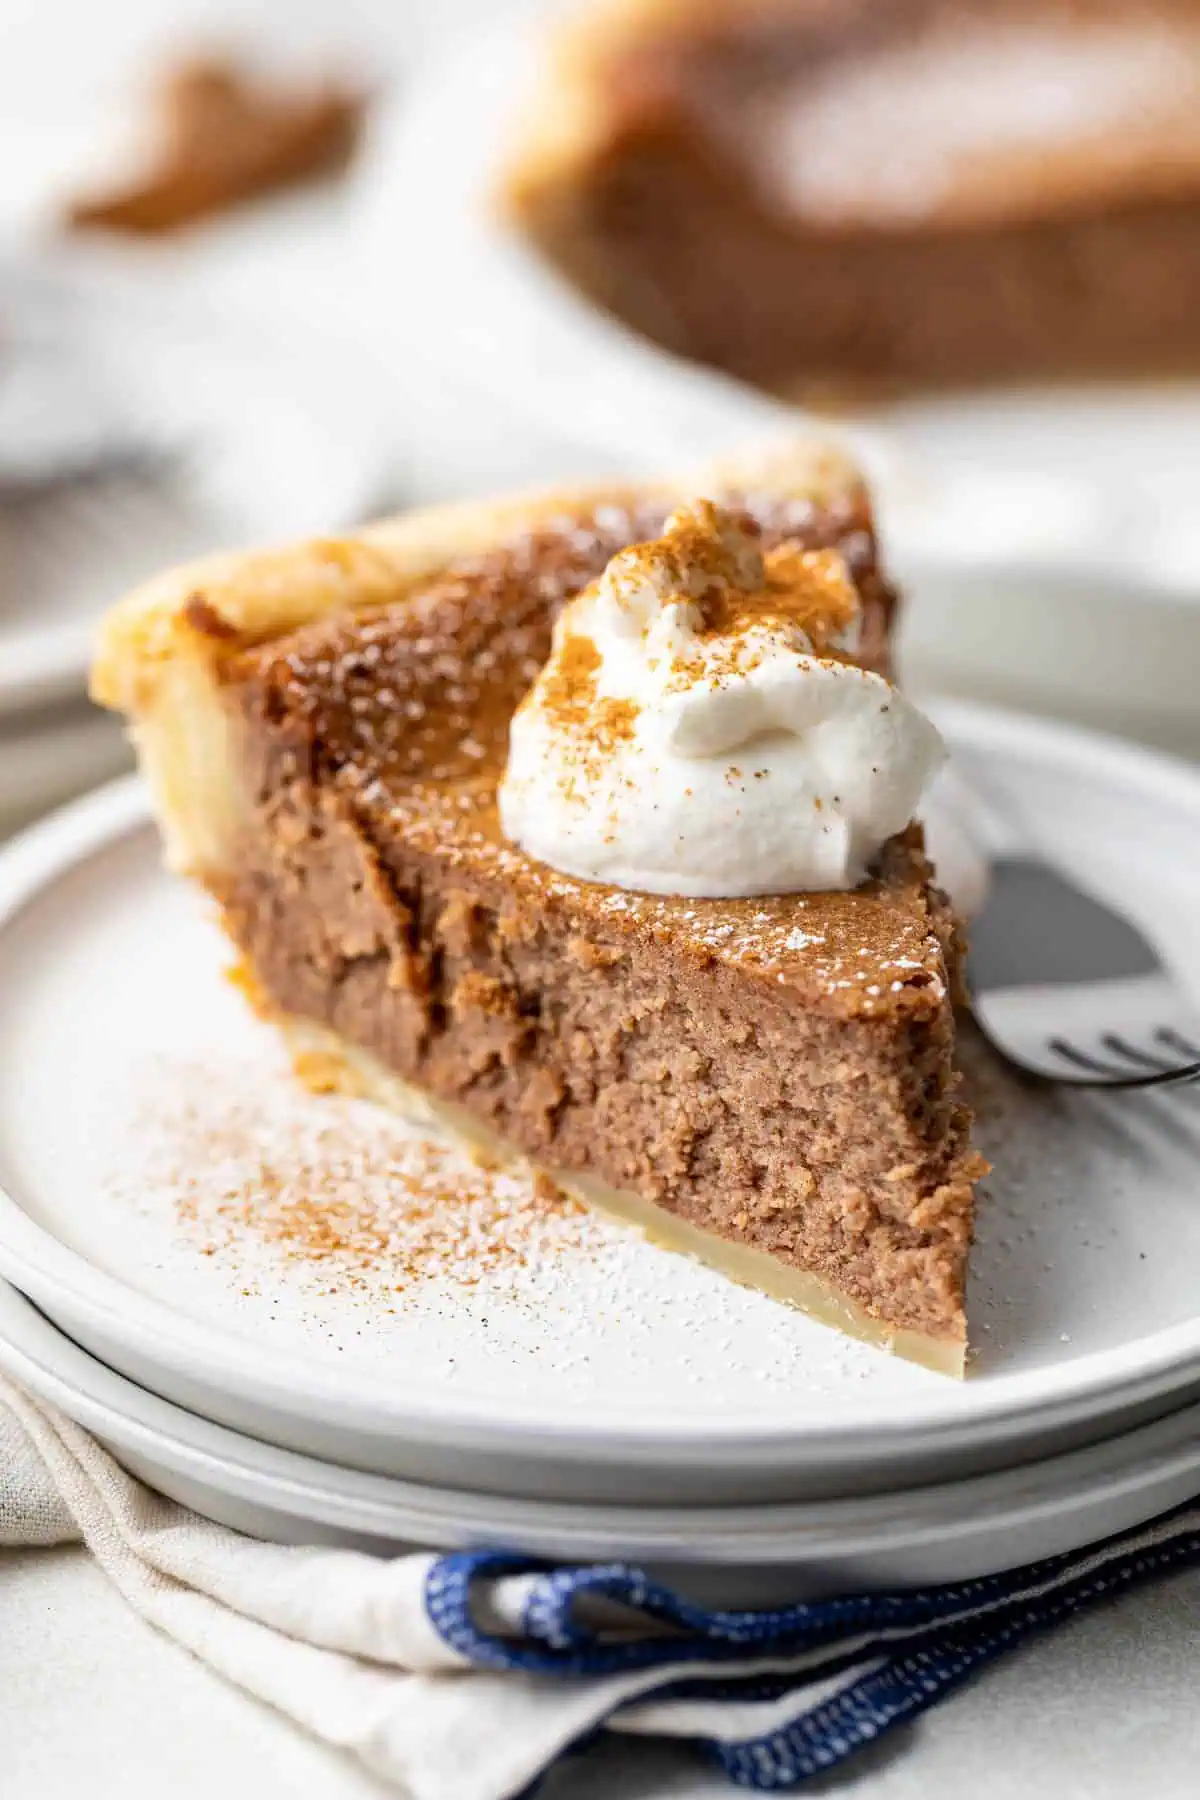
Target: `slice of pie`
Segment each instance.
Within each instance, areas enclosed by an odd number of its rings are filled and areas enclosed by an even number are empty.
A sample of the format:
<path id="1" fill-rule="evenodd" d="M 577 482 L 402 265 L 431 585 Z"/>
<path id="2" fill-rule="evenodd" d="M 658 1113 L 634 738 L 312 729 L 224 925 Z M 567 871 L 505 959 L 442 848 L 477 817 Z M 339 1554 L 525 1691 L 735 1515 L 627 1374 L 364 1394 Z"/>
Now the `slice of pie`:
<path id="1" fill-rule="evenodd" d="M 201 880 L 217 901 L 257 1006 L 285 1032 L 303 1079 L 418 1113 L 492 1157 L 520 1159 L 593 1205 L 852 1334 L 943 1371 L 961 1373 L 965 1349 L 964 1282 L 978 1173 L 954 1064 L 960 937 L 911 824 L 885 842 L 864 882 L 851 890 L 706 899 L 643 892 L 558 873 L 505 837 L 497 805 L 514 713 L 551 658 L 556 615 L 595 585 L 618 552 L 658 539 L 681 501 L 718 501 L 772 568 L 797 571 L 858 611 L 855 645 L 829 654 L 859 684 L 886 670 L 894 596 L 879 567 L 867 493 L 840 454 L 810 447 L 656 486 L 605 488 L 413 514 L 351 538 L 197 564 L 134 593 L 106 619 L 94 673 L 95 697 L 129 715 L 174 866 Z"/>
<path id="2" fill-rule="evenodd" d="M 1200 361 L 1200 314 L 1191 302 L 1200 274 L 1200 9 L 1195 0 L 1005 0 L 985 5 L 908 0 L 596 0 L 556 38 L 541 87 L 528 99 L 508 184 L 518 220 L 558 267 L 602 305 L 666 347 L 776 389 L 813 392 L 1190 370 Z"/>

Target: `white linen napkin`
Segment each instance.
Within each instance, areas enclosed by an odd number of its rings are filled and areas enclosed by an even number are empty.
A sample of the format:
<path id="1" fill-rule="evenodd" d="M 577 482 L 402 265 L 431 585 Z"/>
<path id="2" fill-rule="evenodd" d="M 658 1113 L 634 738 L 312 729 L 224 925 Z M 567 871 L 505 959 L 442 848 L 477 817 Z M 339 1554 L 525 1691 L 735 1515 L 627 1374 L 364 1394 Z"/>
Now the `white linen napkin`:
<path id="1" fill-rule="evenodd" d="M 661 1681 L 658 1668 L 565 1690 L 559 1681 L 471 1668 L 432 1628 L 422 1595 L 433 1555 L 415 1555 L 386 1561 L 354 1552 L 266 1545 L 207 1521 L 150 1491 L 127 1474 L 84 1431 L 0 1377 L 0 1545 L 47 1545 L 82 1539 L 134 1610 L 222 1674 L 330 1743 L 345 1747 L 415 1800 L 497 1800 L 519 1793 L 576 1739 L 590 1731 L 619 1701 Z"/>
<path id="2" fill-rule="evenodd" d="M 692 1739 L 746 1786 L 777 1789 L 838 1762 L 891 1725 L 923 1709 L 995 1655 L 1091 1601 L 1168 1568 L 1200 1560 L 1200 1505 L 1091 1551 L 1004 1576 L 915 1595 L 868 1597 L 762 1613 L 702 1614 L 623 1565 L 552 1571 L 495 1556 L 413 1554 L 386 1560 L 350 1551 L 264 1544 L 202 1519 L 132 1479 L 81 1429 L 0 1376 L 0 1547 L 83 1541 L 135 1611 L 213 1668 L 319 1737 L 352 1753 L 411 1800 L 508 1800 L 520 1794 L 567 1749 L 601 1729 Z"/>

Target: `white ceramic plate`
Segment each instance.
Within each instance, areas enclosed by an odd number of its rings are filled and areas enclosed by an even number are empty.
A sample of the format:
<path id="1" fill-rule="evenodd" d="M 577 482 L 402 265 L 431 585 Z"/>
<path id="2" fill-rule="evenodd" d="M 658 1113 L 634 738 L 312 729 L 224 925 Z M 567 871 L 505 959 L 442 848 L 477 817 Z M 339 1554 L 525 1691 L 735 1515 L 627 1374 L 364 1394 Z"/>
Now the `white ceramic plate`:
<path id="1" fill-rule="evenodd" d="M 358 397 L 369 381 L 352 348 L 331 346 L 285 308 L 270 334 L 195 300 L 161 271 L 156 284 L 73 264 L 6 264 L 0 269 L 14 369 L 0 407 L 0 429 L 20 439 L 47 411 L 103 438 L 116 429 L 162 449 L 154 466 L 17 503 L 0 494 L 0 719 L 83 694 L 96 618 L 121 592 L 157 569 L 221 546 L 290 539 L 347 526 L 384 506 L 386 458 Z"/>
<path id="2" fill-rule="evenodd" d="M 959 1482 L 832 1502 L 751 1507 L 621 1508 L 508 1499 L 423 1486 L 347 1470 L 255 1441 L 180 1409 L 122 1378 L 75 1345 L 14 1289 L 0 1283 L 0 1366 L 32 1392 L 90 1430 L 127 1468 L 167 1495 L 237 1529 L 277 1541 L 331 1543 L 394 1554 L 400 1549 L 497 1545 L 570 1562 L 636 1559 L 710 1604 L 747 1605 L 827 1593 L 967 1579 L 1074 1549 L 1139 1523 L 1200 1492 L 1200 1406 L 1193 1405 L 1096 1445 L 1017 1469 Z"/>
<path id="3" fill-rule="evenodd" d="M 131 765 L 132 753 L 120 721 L 82 701 L 41 711 L 22 712 L 8 719 L 0 711 L 0 839 L 70 798 L 124 772 Z"/>
<path id="4" fill-rule="evenodd" d="M 324 1102 L 299 1095 L 283 1071 L 277 1046 L 219 975 L 228 955 L 197 894 L 162 874 L 139 788 L 126 783 L 83 802 L 11 845 L 0 860 L 0 1270 L 85 1346 L 155 1391 L 252 1434 L 361 1468 L 474 1488 L 616 1500 L 694 1500 L 757 1500 L 943 1478 L 1112 1430 L 1136 1408 L 1165 1408 L 1200 1379 L 1197 1166 L 1200 1124 L 1188 1094 L 1152 1099 L 1026 1094 L 993 1069 L 980 1096 L 984 1144 L 998 1168 L 983 1202 L 970 1305 L 976 1354 L 968 1381 L 956 1384 L 872 1352 L 613 1227 L 578 1250 L 486 1275 L 468 1289 L 449 1279 L 408 1285 L 402 1296 L 323 1284 L 320 1271 L 271 1244 L 247 1243 L 232 1267 L 179 1221 L 180 1172 L 146 1161 L 148 1096 L 172 1069 L 205 1105 L 228 1086 L 307 1130 Z M 1001 715 L 955 709 L 941 715 L 963 772 L 981 765 L 1030 830 L 1101 891 L 1126 900 L 1194 988 L 1200 971 L 1200 775 L 1143 750 Z"/>

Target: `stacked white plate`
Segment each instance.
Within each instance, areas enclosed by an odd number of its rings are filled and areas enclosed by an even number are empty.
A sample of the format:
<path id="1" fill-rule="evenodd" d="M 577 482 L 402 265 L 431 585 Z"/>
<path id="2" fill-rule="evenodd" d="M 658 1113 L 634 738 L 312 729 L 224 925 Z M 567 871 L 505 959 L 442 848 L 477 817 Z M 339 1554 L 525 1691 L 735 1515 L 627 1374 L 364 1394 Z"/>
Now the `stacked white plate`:
<path id="1" fill-rule="evenodd" d="M 272 1038 L 221 976 L 227 953 L 197 894 L 163 874 L 143 794 L 132 781 L 105 790 L 24 836 L 0 858 L 0 1272 L 19 1292 L 0 1293 L 0 1365 L 95 1431 L 128 1466 L 169 1493 L 252 1532 L 374 1545 L 494 1543 L 572 1559 L 629 1555 L 669 1569 L 695 1592 L 732 1598 L 966 1576 L 1081 1544 L 1200 1492 L 1200 1117 L 1194 1092 L 1118 1097 L 1028 1090 L 988 1062 L 975 1071 L 983 1142 L 996 1167 L 981 1209 L 970 1301 L 975 1356 L 961 1385 L 879 1355 L 612 1226 L 513 1268 L 393 1284 L 375 1267 L 347 1285 L 266 1234 L 245 1233 L 234 1260 L 196 1223 L 195 1174 L 227 1091 L 238 1094 L 242 1132 L 321 1129 L 353 1105 L 298 1094 Z M 1200 773 L 1144 750 L 1009 716 L 956 707 L 939 714 L 962 774 L 980 773 L 1026 831 L 1157 937 L 1186 985 L 1200 997 Z M 173 1157 L 153 1150 L 154 1110 L 170 1072 L 187 1092 L 190 1124 Z"/>
<path id="2" fill-rule="evenodd" d="M 754 1605 L 825 1594 L 960 1580 L 1041 1559 L 1127 1528 L 1200 1492 L 1200 1403 L 1084 1448 L 982 1476 L 883 1492 L 768 1503 L 682 1506 L 567 1502 L 412 1482 L 339 1465 L 230 1430 L 139 1387 L 83 1350 L 14 1289 L 0 1283 L 0 1367 L 90 1430 L 129 1471 L 174 1499 L 239 1530 L 280 1542 L 330 1543 L 390 1555 L 407 1548 L 500 1547 L 571 1563 L 633 1559 L 708 1605 Z"/>

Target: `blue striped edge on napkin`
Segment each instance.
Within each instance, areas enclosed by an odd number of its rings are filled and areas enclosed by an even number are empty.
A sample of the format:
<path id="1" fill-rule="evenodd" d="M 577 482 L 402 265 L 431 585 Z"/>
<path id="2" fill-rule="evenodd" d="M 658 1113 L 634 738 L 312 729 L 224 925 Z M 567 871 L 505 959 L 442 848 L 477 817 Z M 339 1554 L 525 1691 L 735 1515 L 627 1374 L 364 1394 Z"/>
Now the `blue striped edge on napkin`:
<path id="1" fill-rule="evenodd" d="M 642 1686 L 635 1701 L 605 1721 L 610 1727 L 693 1740 L 740 1785 L 761 1791 L 782 1790 L 838 1765 L 893 1728 L 939 1702 L 980 1669 L 1027 1639 L 1156 1577 L 1200 1562 L 1200 1504 L 1193 1503 L 1098 1545 L 1006 1573 L 921 1591 L 850 1597 L 755 1611 L 705 1611 L 626 1563 L 560 1568 L 496 1550 L 451 1553 L 433 1561 L 424 1580 L 428 1618 L 449 1647 L 477 1668 L 563 1679 L 664 1669 L 662 1686 Z"/>

